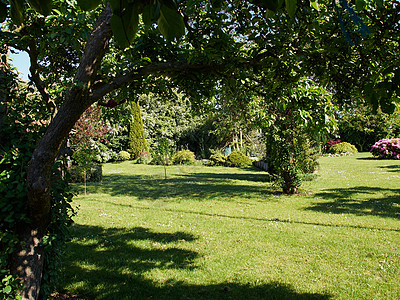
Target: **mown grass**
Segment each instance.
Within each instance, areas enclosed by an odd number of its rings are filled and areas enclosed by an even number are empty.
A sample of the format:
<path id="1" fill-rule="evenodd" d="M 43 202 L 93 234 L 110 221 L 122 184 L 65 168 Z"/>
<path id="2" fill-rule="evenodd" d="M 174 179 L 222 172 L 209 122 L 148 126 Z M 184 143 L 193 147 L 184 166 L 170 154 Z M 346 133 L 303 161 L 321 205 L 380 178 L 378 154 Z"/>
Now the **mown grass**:
<path id="1" fill-rule="evenodd" d="M 400 161 L 376 160 L 367 153 L 346 157 L 324 157 L 320 159 L 320 169 L 316 180 L 304 183 L 301 195 L 289 196 L 281 194 L 279 189 L 268 182 L 265 173 L 254 169 L 194 166 L 168 166 L 168 177 L 165 181 L 163 167 L 138 165 L 128 162 L 104 165 L 104 182 L 88 185 L 88 194 L 75 197 L 75 204 L 80 207 L 73 229 L 74 238 L 68 245 L 61 290 L 88 299 L 400 299 Z"/>

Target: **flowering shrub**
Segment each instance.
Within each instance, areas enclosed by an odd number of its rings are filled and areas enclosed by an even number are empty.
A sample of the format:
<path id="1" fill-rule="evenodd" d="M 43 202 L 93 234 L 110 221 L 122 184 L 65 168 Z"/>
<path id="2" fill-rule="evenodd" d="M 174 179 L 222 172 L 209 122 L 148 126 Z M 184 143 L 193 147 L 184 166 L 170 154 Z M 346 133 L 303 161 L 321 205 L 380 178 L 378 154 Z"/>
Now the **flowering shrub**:
<path id="1" fill-rule="evenodd" d="M 328 140 L 325 145 L 325 151 L 328 152 L 329 152 L 330 147 L 336 144 L 341 143 L 341 140 L 339 139 L 334 139 L 332 140 Z"/>
<path id="2" fill-rule="evenodd" d="M 370 151 L 374 156 L 385 159 L 400 159 L 400 138 L 394 138 L 392 139 L 384 139 L 380 140 L 373 145 Z"/>

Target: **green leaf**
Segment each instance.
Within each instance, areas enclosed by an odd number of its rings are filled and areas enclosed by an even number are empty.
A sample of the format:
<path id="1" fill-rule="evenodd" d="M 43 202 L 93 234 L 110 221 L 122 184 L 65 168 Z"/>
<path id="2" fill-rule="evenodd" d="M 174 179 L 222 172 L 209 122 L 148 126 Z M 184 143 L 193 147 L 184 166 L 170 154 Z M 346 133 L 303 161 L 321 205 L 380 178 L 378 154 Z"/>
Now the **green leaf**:
<path id="1" fill-rule="evenodd" d="M 86 11 L 90 11 L 94 9 L 99 6 L 99 4 L 103 1 L 101 0 L 77 0 L 77 2 L 81 9 Z"/>
<path id="2" fill-rule="evenodd" d="M 39 13 L 45 16 L 49 15 L 51 13 L 52 7 L 52 0 L 29 0 L 29 4 Z"/>
<path id="3" fill-rule="evenodd" d="M 356 10 L 360 11 L 364 9 L 365 9 L 366 5 L 366 4 L 365 0 L 356 0 Z"/>
<path id="4" fill-rule="evenodd" d="M 261 0 L 262 4 L 268 9 L 274 12 L 276 12 L 279 7 L 279 1 L 277 0 Z"/>
<path id="5" fill-rule="evenodd" d="M 176 10 L 170 8 L 165 5 L 162 5 L 160 11 L 160 15 L 157 22 L 158 25 L 158 29 L 165 38 L 170 41 L 174 39 L 175 37 L 178 38 L 184 34 L 185 28 L 182 15 Z"/>
<path id="6" fill-rule="evenodd" d="M 146 26 L 150 26 L 157 20 L 159 16 L 156 16 L 156 5 L 152 4 L 148 4 L 150 5 L 146 5 L 143 9 L 142 16 L 143 21 Z"/>
<path id="7" fill-rule="evenodd" d="M 127 48 L 133 40 L 135 38 L 138 27 L 139 21 L 138 7 L 137 3 L 132 3 L 134 4 L 128 3 L 124 9 L 124 7 L 116 13 L 114 13 L 111 19 L 111 27 L 116 41 L 119 46 L 123 48 Z"/>
<path id="8" fill-rule="evenodd" d="M 320 10 L 319 3 L 318 4 L 317 0 L 313 1 L 314 0 L 310 0 L 310 2 L 313 8 L 317 10 L 318 12 Z"/>
<path id="9" fill-rule="evenodd" d="M 6 294 L 10 294 L 12 290 L 11 286 L 9 285 L 7 285 L 3 290 L 4 293 Z"/>
<path id="10" fill-rule="evenodd" d="M 11 18 L 16 25 L 21 25 L 23 21 L 23 10 L 24 0 L 10 0 L 11 10 Z"/>
<path id="11" fill-rule="evenodd" d="M 0 23 L 1 23 L 6 19 L 7 15 L 7 7 L 5 3 L 1 2 L 0 3 Z"/>
<path id="12" fill-rule="evenodd" d="M 266 9 L 265 16 L 265 18 L 272 18 L 275 14 L 275 12 L 269 9 Z"/>
<path id="13" fill-rule="evenodd" d="M 383 0 L 376 0 L 376 4 L 379 9 L 385 8 L 384 7 L 384 5 Z"/>
<path id="14" fill-rule="evenodd" d="M 289 17 L 293 18 L 296 12 L 297 6 L 297 0 L 285 0 L 285 3 L 286 9 L 288 13 Z"/>

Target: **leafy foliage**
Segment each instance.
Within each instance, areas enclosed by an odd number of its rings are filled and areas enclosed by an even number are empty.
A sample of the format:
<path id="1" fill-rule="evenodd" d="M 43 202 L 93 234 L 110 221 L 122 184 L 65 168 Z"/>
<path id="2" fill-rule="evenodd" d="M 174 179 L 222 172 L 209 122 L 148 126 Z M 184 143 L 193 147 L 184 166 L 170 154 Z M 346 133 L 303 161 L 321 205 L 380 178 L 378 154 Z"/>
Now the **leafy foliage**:
<path id="1" fill-rule="evenodd" d="M 196 160 L 195 158 L 195 154 L 192 151 L 188 150 L 183 150 L 176 152 L 171 159 L 173 164 L 194 164 Z"/>
<path id="2" fill-rule="evenodd" d="M 331 139 L 333 140 L 328 140 L 325 145 L 324 147 L 324 151 L 327 152 L 329 152 L 330 147 L 336 144 L 341 143 L 341 140 L 339 139 Z"/>
<path id="3" fill-rule="evenodd" d="M 232 153 L 226 157 L 226 165 L 232 167 L 242 167 L 251 165 L 252 163 L 251 159 L 241 152 L 239 151 L 232 151 Z"/>
<path id="4" fill-rule="evenodd" d="M 387 114 L 378 109 L 378 112 L 374 113 L 371 108 L 358 104 L 357 107 L 349 109 L 340 113 L 341 115 L 338 122 L 339 132 L 341 139 L 353 144 L 361 151 L 368 151 L 376 141 L 385 138 L 395 136 L 400 133 L 399 113 L 397 110 L 392 114 Z"/>
<path id="5" fill-rule="evenodd" d="M 153 164 L 159 165 L 163 165 L 165 166 L 170 164 L 171 162 L 171 158 L 173 155 L 175 151 L 174 150 L 174 144 L 172 141 L 165 137 L 161 137 L 156 140 L 156 141 L 151 150 L 152 161 L 150 162 Z"/>
<path id="6" fill-rule="evenodd" d="M 129 160 L 131 157 L 130 153 L 126 151 L 123 151 L 123 150 L 119 152 L 118 155 L 118 160 L 122 161 Z"/>
<path id="7" fill-rule="evenodd" d="M 16 250 L 18 242 L 18 226 L 28 223 L 26 179 L 26 174 L 29 162 L 37 140 L 42 135 L 47 123 L 48 115 L 43 107 L 43 103 L 26 89 L 10 74 L 0 82 L 8 84 L 7 94 L 10 100 L 7 104 L 6 114 L 2 116 L 2 126 L 0 126 L 0 137 L 9 137 L 2 140 L 0 147 L 0 253 L 0 275 L 1 279 L 0 292 L 1 299 L 18 299 L 17 291 L 21 286 L 19 280 L 9 274 L 9 257 Z M 43 239 L 43 245 L 46 250 L 41 292 L 43 297 L 47 297 L 57 283 L 65 242 L 68 238 L 68 228 L 71 224 L 74 211 L 71 205 L 72 194 L 69 190 L 66 180 L 62 178 L 60 172 L 64 165 L 59 160 L 53 168 L 53 184 L 51 190 L 51 212 L 50 229 Z M 7 75 L 5 71 L 1 69 L 0 74 Z"/>
<path id="8" fill-rule="evenodd" d="M 213 166 L 222 166 L 226 165 L 226 157 L 223 155 L 219 153 L 215 153 L 210 156 L 210 164 Z"/>
<path id="9" fill-rule="evenodd" d="M 269 172 L 275 177 L 276 181 L 283 189 L 285 193 L 293 194 L 297 192 L 305 175 L 313 172 L 317 166 L 316 159 L 316 152 L 311 148 L 310 140 L 321 140 L 335 129 L 334 107 L 331 101 L 331 95 L 323 88 L 307 80 L 298 80 L 297 85 L 282 88 L 283 95 L 281 99 L 274 103 L 269 103 L 268 108 L 270 115 L 264 116 L 263 124 L 266 126 L 264 130 L 266 138 L 267 157 Z"/>
<path id="10" fill-rule="evenodd" d="M 77 183 L 92 182 L 101 182 L 103 177 L 102 174 L 102 165 L 100 164 L 92 163 L 89 167 L 84 170 L 79 166 L 75 165 L 72 166 L 68 168 L 69 182 Z"/>
<path id="11" fill-rule="evenodd" d="M 353 154 L 358 152 L 357 148 L 353 145 L 347 142 L 341 142 L 330 147 L 329 150 L 330 153 L 335 154 L 349 153 Z"/>
<path id="12" fill-rule="evenodd" d="M 101 141 L 105 139 L 107 135 L 112 129 L 101 120 L 101 108 L 92 106 L 88 108 L 76 123 L 70 135 L 71 149 L 74 151 L 72 156 L 77 165 L 81 168 L 84 173 L 91 168 L 96 157 L 104 148 L 97 148 L 95 141 Z"/>
<path id="13" fill-rule="evenodd" d="M 400 138 L 393 138 L 391 139 L 384 139 L 380 140 L 373 145 L 370 151 L 374 156 L 384 159 L 400 159 Z"/>

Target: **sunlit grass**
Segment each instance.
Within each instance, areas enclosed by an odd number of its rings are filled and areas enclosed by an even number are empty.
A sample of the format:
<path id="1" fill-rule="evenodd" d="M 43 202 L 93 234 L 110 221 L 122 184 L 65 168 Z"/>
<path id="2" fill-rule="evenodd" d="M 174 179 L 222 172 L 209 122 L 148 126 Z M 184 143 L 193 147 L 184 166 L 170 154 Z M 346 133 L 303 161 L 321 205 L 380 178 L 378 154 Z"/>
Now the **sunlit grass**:
<path id="1" fill-rule="evenodd" d="M 62 289 L 88 299 L 332 299 L 400 299 L 399 277 L 400 273 L 400 161 L 374 160 L 368 153 L 347 157 L 322 157 L 317 179 L 304 184 L 301 195 L 283 196 L 279 189 L 268 182 L 266 173 L 253 169 L 194 166 L 168 166 L 166 181 L 163 167 L 138 165 L 128 162 L 104 165 L 104 182 L 88 185 L 88 194 L 75 197 L 75 204 L 80 206 L 73 230 L 74 239 L 68 245 Z"/>

